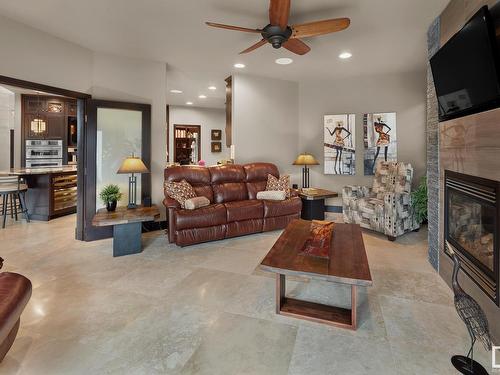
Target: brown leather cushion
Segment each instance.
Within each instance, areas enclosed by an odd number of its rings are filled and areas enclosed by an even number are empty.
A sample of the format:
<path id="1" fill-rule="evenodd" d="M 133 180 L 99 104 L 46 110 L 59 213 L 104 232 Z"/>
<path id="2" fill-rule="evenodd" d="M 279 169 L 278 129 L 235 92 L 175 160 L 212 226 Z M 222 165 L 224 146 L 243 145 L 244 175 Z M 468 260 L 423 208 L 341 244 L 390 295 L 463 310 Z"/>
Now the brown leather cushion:
<path id="1" fill-rule="evenodd" d="M 225 205 L 219 204 L 209 206 L 200 208 L 196 210 L 178 210 L 176 213 L 176 229 L 179 230 L 186 229 L 207 227 L 219 225 L 226 223 L 226 210 Z"/>
<path id="2" fill-rule="evenodd" d="M 0 274 L 0 342 L 4 341 L 18 320 L 31 296 L 32 290 L 32 284 L 27 278 L 17 273 L 4 272 Z"/>
<path id="3" fill-rule="evenodd" d="M 238 201 L 225 203 L 224 205 L 227 211 L 227 223 L 232 222 L 253 219 L 262 219 L 264 212 L 263 205 L 261 201 L 253 200 L 244 200 L 242 201 Z"/>
<path id="4" fill-rule="evenodd" d="M 207 168 L 199 166 L 176 166 L 172 167 L 169 167 L 164 170 L 164 177 L 166 182 L 178 182 L 184 179 L 192 185 L 198 197 L 199 196 L 204 196 L 213 202 L 213 193 L 211 185 L 211 179 L 209 170 Z"/>
<path id="5" fill-rule="evenodd" d="M 244 182 L 245 180 L 245 173 L 243 167 L 240 165 L 224 165 L 218 166 L 209 167 L 215 203 L 221 203 L 248 199 L 247 190 Z"/>
<path id="6" fill-rule="evenodd" d="M 242 182 L 229 182 L 225 183 L 213 185 L 214 199 L 215 203 L 220 203 L 236 201 L 247 200 L 248 198 L 247 190 L 245 184 Z"/>
<path id="7" fill-rule="evenodd" d="M 249 220 L 228 223 L 227 228 L 226 237 L 234 237 L 249 234 L 262 232 L 263 224 L 264 219 L 253 219 Z"/>
<path id="8" fill-rule="evenodd" d="M 210 173 L 211 179 L 212 184 L 216 184 L 228 182 L 244 182 L 246 177 L 245 172 L 243 166 L 239 165 L 227 164 L 229 165 L 213 166 L 208 168 Z"/>
<path id="9" fill-rule="evenodd" d="M 245 171 L 246 177 L 246 186 L 248 191 L 248 195 L 249 199 L 256 199 L 256 194 L 260 191 L 264 191 L 266 188 L 267 179 L 269 174 L 279 178 L 279 174 L 278 169 L 274 164 L 268 163 L 251 163 L 243 165 Z"/>
<path id="10" fill-rule="evenodd" d="M 278 168 L 274 164 L 268 163 L 251 163 L 243 165 L 246 176 L 246 182 L 267 181 L 268 177 L 268 173 L 276 177 L 280 177 L 279 176 Z"/>
<path id="11" fill-rule="evenodd" d="M 302 200 L 298 197 L 293 197 L 283 201 L 267 201 L 269 200 L 262 201 L 264 205 L 264 217 L 268 218 L 269 217 L 275 217 L 295 214 L 300 212 L 302 207 Z"/>

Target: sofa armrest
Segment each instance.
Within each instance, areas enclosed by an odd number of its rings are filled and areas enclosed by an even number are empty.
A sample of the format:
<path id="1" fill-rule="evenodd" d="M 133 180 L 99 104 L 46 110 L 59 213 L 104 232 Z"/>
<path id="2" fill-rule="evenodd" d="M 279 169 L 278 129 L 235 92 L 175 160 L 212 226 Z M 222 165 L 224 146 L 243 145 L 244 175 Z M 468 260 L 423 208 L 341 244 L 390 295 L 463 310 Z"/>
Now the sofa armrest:
<path id="1" fill-rule="evenodd" d="M 416 218 L 412 202 L 411 193 L 390 192 L 384 194 L 384 208 L 385 234 L 389 236 L 396 237 L 401 235 L 406 232 L 418 229 L 420 226 Z"/>
<path id="2" fill-rule="evenodd" d="M 364 186 L 350 185 L 346 185 L 342 190 L 342 199 L 348 199 L 346 200 L 353 199 L 357 199 L 365 197 L 370 197 L 372 194 L 372 188 L 370 187 Z"/>
<path id="3" fill-rule="evenodd" d="M 166 197 L 163 202 L 164 206 L 168 208 L 168 209 L 171 208 L 177 209 L 175 208 L 181 208 L 181 205 L 175 200 L 169 197 Z"/>
<path id="4" fill-rule="evenodd" d="M 175 200 L 167 196 L 166 196 L 163 202 L 164 205 L 167 209 L 168 231 L 168 235 L 169 243 L 175 242 L 176 220 L 176 211 L 181 209 L 181 205 Z"/>
<path id="5" fill-rule="evenodd" d="M 299 195 L 298 190 L 296 189 L 291 188 L 290 191 L 290 198 L 294 197 L 298 197 Z"/>

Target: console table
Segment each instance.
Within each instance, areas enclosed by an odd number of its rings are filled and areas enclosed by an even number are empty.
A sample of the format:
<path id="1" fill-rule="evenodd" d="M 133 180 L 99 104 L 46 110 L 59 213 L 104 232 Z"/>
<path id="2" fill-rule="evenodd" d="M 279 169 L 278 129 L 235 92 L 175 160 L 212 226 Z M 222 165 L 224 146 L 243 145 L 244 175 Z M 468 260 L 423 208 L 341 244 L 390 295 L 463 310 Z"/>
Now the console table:
<path id="1" fill-rule="evenodd" d="M 160 213 L 158 207 L 154 205 L 150 207 L 139 206 L 133 210 L 126 207 L 117 207 L 115 211 L 108 212 L 105 208 L 99 209 L 93 218 L 92 225 L 97 226 L 113 226 L 113 257 L 139 253 L 142 251 L 141 237 L 142 233 L 142 222 L 154 221 L 160 217 Z"/>
<path id="2" fill-rule="evenodd" d="M 301 218 L 305 220 L 325 220 L 325 199 L 330 198 L 338 197 L 338 193 L 331 191 L 323 189 L 317 188 L 311 188 L 307 189 L 301 189 L 297 191 L 301 199 L 303 204 Z"/>

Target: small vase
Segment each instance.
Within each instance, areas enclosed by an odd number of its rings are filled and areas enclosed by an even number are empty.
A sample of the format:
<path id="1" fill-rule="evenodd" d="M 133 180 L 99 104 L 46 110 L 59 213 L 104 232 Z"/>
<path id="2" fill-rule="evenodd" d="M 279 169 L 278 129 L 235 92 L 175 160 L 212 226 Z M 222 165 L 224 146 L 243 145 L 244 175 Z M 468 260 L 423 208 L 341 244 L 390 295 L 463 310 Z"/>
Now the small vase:
<path id="1" fill-rule="evenodd" d="M 106 208 L 108 212 L 111 212 L 116 210 L 117 205 L 117 201 L 115 200 L 113 201 L 108 201 L 106 205 Z"/>

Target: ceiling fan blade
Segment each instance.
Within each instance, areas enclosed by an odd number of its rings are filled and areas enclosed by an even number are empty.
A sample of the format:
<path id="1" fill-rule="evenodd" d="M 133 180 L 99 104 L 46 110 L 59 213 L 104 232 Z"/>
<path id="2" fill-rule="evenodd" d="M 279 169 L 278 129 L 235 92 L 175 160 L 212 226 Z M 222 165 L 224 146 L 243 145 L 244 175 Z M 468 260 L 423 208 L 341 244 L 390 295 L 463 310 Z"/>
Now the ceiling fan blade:
<path id="1" fill-rule="evenodd" d="M 294 53 L 299 55 L 303 55 L 307 53 L 311 50 L 310 47 L 303 42 L 299 39 L 290 39 L 281 45 L 283 47 Z"/>
<path id="2" fill-rule="evenodd" d="M 288 24 L 288 20 L 290 12 L 290 0 L 270 0 L 269 15 L 270 24 L 276 26 L 276 25 L 280 26 L 283 30 L 287 28 Z"/>
<path id="3" fill-rule="evenodd" d="M 238 31 L 254 33 L 262 33 L 262 30 L 258 29 L 253 29 L 236 26 L 222 24 L 210 22 L 205 22 L 208 26 L 225 29 Z"/>
<path id="4" fill-rule="evenodd" d="M 339 18 L 337 19 L 333 19 L 313 22 L 296 25 L 292 25 L 292 34 L 291 38 L 300 38 L 316 36 L 340 31 L 346 29 L 350 24 L 350 18 Z"/>
<path id="5" fill-rule="evenodd" d="M 256 43 L 250 47 L 239 53 L 241 54 L 245 54 L 250 52 L 266 44 L 267 42 L 267 40 L 263 39 L 262 40 Z"/>

